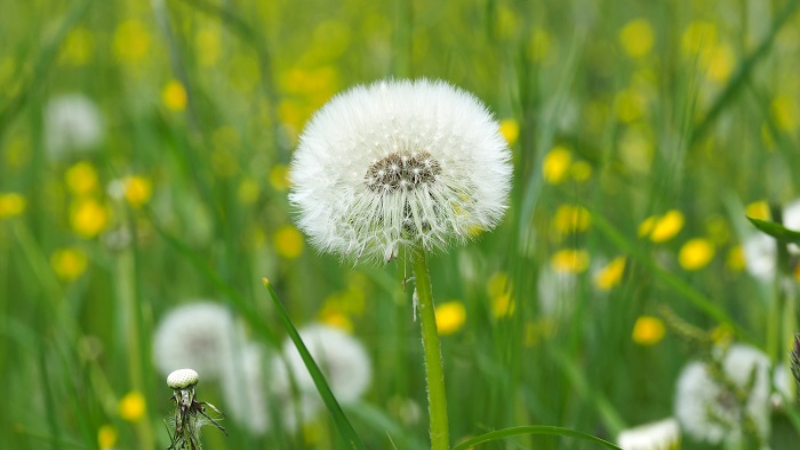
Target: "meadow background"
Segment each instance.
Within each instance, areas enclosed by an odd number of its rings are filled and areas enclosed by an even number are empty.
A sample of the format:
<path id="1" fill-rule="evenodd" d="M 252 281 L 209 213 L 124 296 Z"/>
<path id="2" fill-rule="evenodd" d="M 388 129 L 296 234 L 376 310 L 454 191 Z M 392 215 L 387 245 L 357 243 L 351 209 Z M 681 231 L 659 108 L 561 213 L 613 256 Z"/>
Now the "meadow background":
<path id="1" fill-rule="evenodd" d="M 431 257 L 434 299 L 445 307 L 439 314 L 453 441 L 503 427 L 530 424 L 561 425 L 613 440 L 620 429 L 672 416 L 676 379 L 683 365 L 697 356 L 699 345 L 679 329 L 691 325 L 720 341 L 743 341 L 761 348 L 776 363 L 786 361 L 797 319 L 791 294 L 797 283 L 788 266 L 767 281 L 749 274 L 741 244 L 755 232 L 744 216 L 770 218 L 768 204 L 780 207 L 800 196 L 800 23 L 796 0 L 556 1 L 284 1 L 221 0 L 9 1 L 0 6 L 0 440 L 5 449 L 164 449 L 170 444 L 162 421 L 172 410 L 171 393 L 152 361 L 153 331 L 171 307 L 211 298 L 245 320 L 249 338 L 277 349 L 286 336 L 260 279 L 268 276 L 296 324 L 323 322 L 342 328 L 363 342 L 373 361 L 373 383 L 362 400 L 344 409 L 369 448 L 426 448 L 426 403 L 418 326 L 402 282 L 408 270 L 396 262 L 381 266 L 342 264 L 334 257 L 316 253 L 293 224 L 286 174 L 300 132 L 312 113 L 341 89 L 386 78 L 423 77 L 443 79 L 478 95 L 495 114 L 513 151 L 514 177 L 510 209 L 501 225 L 472 243 Z M 258 437 L 233 420 L 225 420 L 230 436 L 206 428 L 203 441 L 208 449 L 341 448 L 331 421 L 323 415 L 294 434 L 276 431 Z M 48 104 L 63 94 L 80 94 L 95 103 L 102 119 L 102 136 L 86 148 L 59 146 L 47 119 Z M 773 414 L 772 449 L 793 449 L 800 438 L 797 403 Z M 483 446 L 488 449 L 590 449 L 591 444 L 561 438 L 529 436 Z M 227 411 L 217 383 L 201 381 L 197 396 Z M 682 449 L 711 448 L 684 438 Z"/>

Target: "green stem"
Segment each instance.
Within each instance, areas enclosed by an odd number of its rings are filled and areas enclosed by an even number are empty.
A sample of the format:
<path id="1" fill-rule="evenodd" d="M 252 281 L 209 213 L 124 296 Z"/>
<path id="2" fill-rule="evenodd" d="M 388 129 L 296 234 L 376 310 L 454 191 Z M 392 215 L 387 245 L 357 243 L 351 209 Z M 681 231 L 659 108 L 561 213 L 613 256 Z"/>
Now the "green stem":
<path id="1" fill-rule="evenodd" d="M 424 250 L 420 247 L 411 248 L 417 299 L 417 307 L 420 319 L 424 354 L 424 359 L 428 393 L 431 445 L 432 450 L 449 450 L 448 415 L 440 346 L 435 316 L 430 279 Z"/>

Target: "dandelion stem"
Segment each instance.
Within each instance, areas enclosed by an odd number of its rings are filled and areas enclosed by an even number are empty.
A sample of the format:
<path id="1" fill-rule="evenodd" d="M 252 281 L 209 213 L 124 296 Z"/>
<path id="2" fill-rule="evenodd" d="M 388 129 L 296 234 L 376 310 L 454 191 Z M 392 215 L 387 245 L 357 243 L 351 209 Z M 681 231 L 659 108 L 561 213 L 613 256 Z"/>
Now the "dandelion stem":
<path id="1" fill-rule="evenodd" d="M 431 445 L 432 450 L 449 450 L 449 439 L 447 406 L 440 346 L 435 316 L 430 279 L 424 249 L 416 245 L 411 250 L 416 289 L 418 314 L 420 318 L 424 355 L 424 361 L 428 393 Z"/>

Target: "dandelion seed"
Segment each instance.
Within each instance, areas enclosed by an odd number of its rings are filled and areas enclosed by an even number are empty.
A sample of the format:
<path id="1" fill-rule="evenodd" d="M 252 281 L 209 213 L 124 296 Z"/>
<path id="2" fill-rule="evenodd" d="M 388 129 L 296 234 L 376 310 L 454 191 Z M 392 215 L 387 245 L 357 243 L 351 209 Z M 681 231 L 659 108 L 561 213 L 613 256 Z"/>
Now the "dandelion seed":
<path id="1" fill-rule="evenodd" d="M 200 428 L 210 422 L 227 435 L 226 431 L 216 420 L 207 414 L 206 407 L 216 413 L 221 415 L 218 409 L 210 403 L 198 401 L 195 395 L 195 387 L 199 380 L 199 376 L 197 372 L 191 369 L 180 369 L 170 373 L 167 379 L 168 386 L 173 389 L 172 399 L 176 404 L 174 416 L 169 419 L 175 430 L 171 435 L 171 444 L 167 450 L 198 450 L 202 448 L 200 441 Z"/>
<path id="2" fill-rule="evenodd" d="M 493 228 L 503 215 L 510 186 L 510 152 L 498 124 L 484 106 L 473 95 L 442 82 L 419 81 L 389 81 L 358 87 L 337 96 L 316 113 L 302 135 L 291 166 L 291 202 L 299 211 L 298 225 L 321 251 L 385 261 L 396 258 L 402 245 L 419 245 L 428 250 L 445 248 L 450 241 L 464 242 L 472 237 L 471 230 Z"/>

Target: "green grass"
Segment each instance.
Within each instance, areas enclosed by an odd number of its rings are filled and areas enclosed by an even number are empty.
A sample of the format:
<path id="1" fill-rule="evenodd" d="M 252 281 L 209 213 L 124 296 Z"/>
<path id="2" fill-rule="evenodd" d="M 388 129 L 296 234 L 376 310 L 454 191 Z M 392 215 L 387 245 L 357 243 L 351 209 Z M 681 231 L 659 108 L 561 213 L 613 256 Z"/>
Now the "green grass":
<path id="1" fill-rule="evenodd" d="M 118 435 L 116 448 L 164 449 L 170 444 L 161 419 L 171 413 L 170 391 L 152 361 L 152 332 L 169 309 L 197 298 L 215 299 L 245 321 L 249 339 L 276 349 L 288 335 L 260 280 L 267 276 L 295 326 L 317 321 L 331 296 L 364 300 L 344 313 L 373 359 L 374 381 L 365 398 L 342 409 L 366 448 L 424 449 L 429 444 L 422 347 L 405 281 L 412 269 L 398 262 L 377 266 L 343 263 L 306 245 L 297 258 L 280 254 L 275 235 L 295 217 L 275 170 L 288 164 L 305 120 L 335 93 L 357 84 L 390 77 L 438 77 L 477 94 L 499 119 L 510 119 L 520 127 L 513 145 L 514 178 L 509 210 L 500 226 L 471 244 L 428 256 L 434 301 L 462 300 L 468 319 L 461 330 L 441 338 L 452 445 L 504 428 L 526 426 L 563 427 L 614 442 L 619 430 L 672 415 L 676 379 L 683 365 L 701 354 L 702 347 L 672 327 L 657 345 L 641 346 L 630 338 L 636 318 L 669 309 L 680 319 L 706 333 L 725 325 L 735 338 L 763 349 L 774 362 L 788 361 L 789 339 L 798 330 L 796 300 L 780 283 L 762 283 L 728 263 L 728 255 L 756 228 L 745 219 L 745 206 L 760 199 L 782 206 L 799 197 L 800 86 L 797 82 L 797 1 L 539 2 L 304 2 L 304 8 L 287 1 L 168 0 L 161 2 L 10 2 L 0 18 L 0 194 L 21 193 L 27 206 L 21 215 L 0 219 L 0 440 L 6 448 L 98 449 L 98 429 L 110 425 Z M 79 91 L 98 103 L 106 134 L 92 152 L 51 157 L 46 148 L 43 113 L 50 98 Z M 229 437 L 207 428 L 203 440 L 208 449 L 349 449 L 337 433 L 338 418 L 321 416 L 299 434 L 272 432 L 261 438 L 227 418 Z M 557 312 L 542 307 L 540 274 L 550 271 L 553 255 L 564 248 L 583 248 L 592 260 L 570 288 L 556 292 Z M 497 432 L 507 439 L 481 444 L 480 449 L 595 449 L 601 444 L 563 437 Z M 592 172 L 588 179 L 551 183 L 542 175 L 546 154 L 560 145 Z M 675 237 L 657 244 L 639 236 L 637 229 L 646 216 L 679 209 L 686 221 Z M 81 237 L 69 220 L 76 203 L 83 198 L 97 199 L 110 213 L 100 232 Z M 153 193 L 142 207 L 109 196 L 106 185 L 131 174 L 149 181 Z M 797 403 L 773 415 L 772 449 L 790 448 L 800 437 Z M 641 57 L 627 54 L 619 31 L 637 17 L 646 20 L 653 32 L 653 45 Z M 593 217 L 587 230 L 558 236 L 553 230 L 556 212 L 562 204 L 583 205 Z M 691 238 L 708 238 L 717 250 L 709 264 L 691 272 L 679 264 L 680 249 Z M 607 293 L 594 288 L 595 271 L 616 256 L 628 257 L 624 278 Z M 58 274 L 52 255 L 65 247 L 86 255 L 88 265 L 72 280 Z M 701 20 L 715 25 L 715 37 L 702 41 L 701 56 L 687 54 L 682 44 L 685 28 Z M 99 180 L 88 193 L 78 194 L 66 182 L 68 171 L 83 160 L 94 168 Z M 489 280 L 499 272 L 506 274 L 513 313 L 496 316 Z M 129 392 L 141 392 L 147 404 L 143 419 L 133 423 L 120 416 L 118 401 Z M 163 88 L 173 79 L 186 88 L 186 108 L 170 109 Z M 226 411 L 222 391 L 215 382 L 200 383 L 197 395 Z M 132 240 L 121 248 L 109 244 L 109 232 L 128 229 Z M 416 403 L 422 416 L 408 419 L 398 405 Z M 683 449 L 711 448 L 683 437 Z M 720 75 L 706 71 L 708 50 Z"/>

